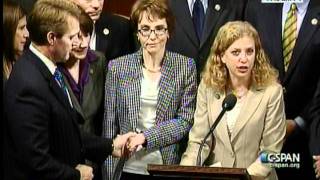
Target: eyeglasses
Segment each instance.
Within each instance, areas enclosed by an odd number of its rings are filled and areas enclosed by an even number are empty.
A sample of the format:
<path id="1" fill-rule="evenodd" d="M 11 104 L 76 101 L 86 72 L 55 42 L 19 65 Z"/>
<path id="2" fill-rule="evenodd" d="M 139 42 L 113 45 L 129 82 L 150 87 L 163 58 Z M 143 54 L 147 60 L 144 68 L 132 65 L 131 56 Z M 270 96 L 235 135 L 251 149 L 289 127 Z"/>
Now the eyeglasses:
<path id="1" fill-rule="evenodd" d="M 167 28 L 161 27 L 160 28 L 152 29 L 146 29 L 148 28 L 144 29 L 139 29 L 138 31 L 141 35 L 145 37 L 149 37 L 150 36 L 152 32 L 154 32 L 156 36 L 161 36 L 165 34 L 167 30 Z"/>

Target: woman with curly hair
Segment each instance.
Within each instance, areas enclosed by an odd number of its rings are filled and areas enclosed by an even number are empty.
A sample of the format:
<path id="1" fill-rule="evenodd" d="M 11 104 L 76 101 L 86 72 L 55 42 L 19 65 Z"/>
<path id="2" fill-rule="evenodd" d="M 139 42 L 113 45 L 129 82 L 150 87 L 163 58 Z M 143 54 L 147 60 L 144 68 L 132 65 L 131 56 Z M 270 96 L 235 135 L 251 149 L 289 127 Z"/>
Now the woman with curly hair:
<path id="1" fill-rule="evenodd" d="M 202 153 L 202 165 L 205 159 L 207 164 L 216 166 L 240 168 L 247 168 L 248 173 L 254 177 L 262 177 L 268 179 L 276 179 L 276 171 L 259 159 L 260 154 L 270 154 L 279 153 L 282 147 L 285 134 L 285 117 L 282 87 L 278 84 L 277 79 L 278 73 L 270 64 L 268 59 L 262 47 L 258 33 L 248 22 L 235 21 L 226 23 L 219 31 L 213 44 L 209 58 L 198 90 L 196 111 L 194 118 L 194 124 L 189 134 L 189 140 L 187 149 L 182 158 L 181 165 L 195 165 L 200 144 L 221 111 L 222 107 L 222 103 L 225 96 L 232 93 L 237 97 L 237 102 L 234 108 L 230 111 L 226 112 L 221 121 L 217 126 L 213 134 L 205 143 Z"/>

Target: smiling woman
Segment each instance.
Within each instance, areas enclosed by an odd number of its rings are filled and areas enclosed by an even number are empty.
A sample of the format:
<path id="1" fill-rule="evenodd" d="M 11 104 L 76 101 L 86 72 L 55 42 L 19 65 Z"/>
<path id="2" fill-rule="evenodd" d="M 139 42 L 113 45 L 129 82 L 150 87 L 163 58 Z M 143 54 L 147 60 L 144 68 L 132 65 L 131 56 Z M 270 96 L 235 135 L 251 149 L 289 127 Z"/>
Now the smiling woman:
<path id="1" fill-rule="evenodd" d="M 18 4 L 10 1 L 5 0 L 3 3 L 3 28 L 5 31 L 6 36 L 3 36 L 4 40 L 3 47 L 4 45 L 3 58 L 3 79 L 4 85 L 9 76 L 13 66 L 16 61 L 22 54 L 28 37 L 29 37 L 29 33 L 26 27 L 27 22 L 26 21 L 26 14 Z"/>

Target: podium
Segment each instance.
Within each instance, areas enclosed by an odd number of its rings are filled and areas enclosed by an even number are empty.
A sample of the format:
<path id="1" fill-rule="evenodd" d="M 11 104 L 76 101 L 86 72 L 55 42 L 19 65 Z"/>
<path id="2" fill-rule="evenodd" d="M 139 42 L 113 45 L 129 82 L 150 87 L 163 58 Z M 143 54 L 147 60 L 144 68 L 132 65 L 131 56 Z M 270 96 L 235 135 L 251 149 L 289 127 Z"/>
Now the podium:
<path id="1" fill-rule="evenodd" d="M 250 176 L 247 172 L 245 168 L 233 168 L 211 167 L 190 166 L 170 165 L 160 165 L 148 164 L 148 165 L 147 169 L 151 176 L 158 180 L 159 179 L 171 180 L 171 179 L 180 180 L 184 180 L 205 179 L 228 180 L 250 180 Z"/>

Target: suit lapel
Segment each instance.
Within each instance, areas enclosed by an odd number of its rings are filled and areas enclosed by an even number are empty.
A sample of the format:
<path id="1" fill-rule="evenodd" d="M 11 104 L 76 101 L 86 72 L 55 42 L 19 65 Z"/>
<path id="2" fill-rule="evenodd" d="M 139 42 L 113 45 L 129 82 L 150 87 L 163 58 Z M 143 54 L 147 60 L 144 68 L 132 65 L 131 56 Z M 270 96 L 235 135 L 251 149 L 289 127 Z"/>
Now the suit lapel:
<path id="1" fill-rule="evenodd" d="M 156 117 L 157 115 L 156 121 L 161 121 L 165 118 L 164 114 L 165 115 L 167 111 L 169 106 L 172 105 L 174 92 L 174 81 L 173 74 L 174 74 L 172 61 L 174 60 L 167 51 L 166 53 L 164 58 L 162 67 L 161 72 L 161 76 L 159 84 L 159 91 L 157 104 Z"/>
<path id="2" fill-rule="evenodd" d="M 41 73 L 44 77 L 49 83 L 49 86 L 59 101 L 69 110 L 71 110 L 71 107 L 69 103 L 68 99 L 54 78 L 54 77 L 49 70 L 41 60 L 39 57 L 34 54 L 33 54 L 29 49 L 27 53 L 30 55 L 30 61 L 31 59 L 32 63 L 36 65 Z"/>
<path id="3" fill-rule="evenodd" d="M 176 17 L 182 17 L 180 18 L 176 18 L 177 22 L 178 25 L 181 26 L 184 31 L 187 35 L 187 36 L 195 46 L 199 46 L 198 40 L 192 20 L 192 16 L 190 13 L 188 4 L 187 0 L 174 0 L 170 1 L 172 4 L 172 11 Z"/>
<path id="4" fill-rule="evenodd" d="M 58 84 L 49 70 L 44 63 L 40 60 L 38 56 L 37 56 L 29 50 L 28 49 L 26 53 L 29 55 L 29 60 L 37 67 L 45 79 L 49 83 L 49 87 L 52 91 L 54 95 L 57 99 L 65 108 L 69 113 L 72 118 L 72 119 L 76 126 L 77 126 L 79 119 L 77 115 L 77 114 L 74 113 L 74 111 L 70 105 L 68 98 L 64 93 L 63 91 Z"/>
<path id="5" fill-rule="evenodd" d="M 266 4 L 268 5 L 270 9 L 266 12 L 263 13 L 268 13 L 268 15 L 270 19 L 268 20 L 274 22 L 275 26 L 272 28 L 268 28 L 269 33 L 266 34 L 269 36 L 271 35 L 276 37 L 272 38 L 266 37 L 269 41 L 274 41 L 270 43 L 271 45 L 270 49 L 271 48 L 274 53 L 271 57 L 274 56 L 275 58 L 271 60 L 275 66 L 279 71 L 279 75 L 281 80 L 283 79 L 284 75 L 284 64 L 282 58 L 283 60 L 282 39 L 282 23 L 281 19 L 282 15 L 282 4 Z M 276 12 L 274 13 L 269 13 L 270 12 Z"/>
<path id="6" fill-rule="evenodd" d="M 126 121 L 130 121 L 132 130 L 137 127 L 138 118 L 140 107 L 141 84 L 142 74 L 142 68 L 140 64 L 142 60 L 142 53 L 141 48 L 137 53 L 137 57 L 136 57 L 132 59 L 132 63 L 128 64 L 127 70 L 129 71 L 125 72 L 121 72 L 127 74 L 125 75 L 121 76 L 125 78 L 122 84 L 126 87 L 122 87 L 125 92 L 126 99 L 125 100 L 129 115 L 127 116 L 132 118 L 134 118 Z"/>
<path id="7" fill-rule="evenodd" d="M 208 0 L 208 8 L 207 8 L 205 21 L 204 28 L 200 43 L 200 48 L 203 46 L 208 38 L 212 33 L 213 26 L 214 28 L 216 24 L 217 23 L 220 16 L 224 10 L 224 6 L 220 0 L 215 1 L 215 2 L 212 0 Z M 216 5 L 220 7 L 219 11 L 218 9 L 217 11 L 215 8 Z"/>
<path id="8" fill-rule="evenodd" d="M 216 120 L 222 109 L 222 104 L 224 97 L 225 99 L 225 94 L 220 94 L 210 93 L 212 94 L 208 97 L 211 98 L 207 101 L 210 102 L 214 102 L 210 104 L 209 103 L 208 114 L 210 114 L 209 117 L 211 117 L 210 122 L 210 128 Z M 232 150 L 231 142 L 229 137 L 227 127 L 226 117 L 225 114 L 217 125 L 215 130 L 214 131 L 216 138 L 219 138 L 226 142 L 226 147 L 230 150 Z M 220 98 L 215 98 L 218 97 Z"/>
<path id="9" fill-rule="evenodd" d="M 293 72 L 296 65 L 297 65 L 298 61 L 301 61 L 300 57 L 302 54 L 307 45 L 311 40 L 313 35 L 319 27 L 320 15 L 320 1 L 316 0 L 312 1 L 312 0 L 309 3 L 307 11 L 300 29 L 296 43 L 296 45 L 294 48 L 291 61 L 289 67 L 288 66 L 288 71 L 285 77 L 284 82 L 288 79 Z M 318 19 L 318 23 L 314 25 L 311 21 L 314 19 Z"/>
<path id="10" fill-rule="evenodd" d="M 231 140 L 232 142 L 239 133 L 243 127 L 250 119 L 255 112 L 257 108 L 258 108 L 263 96 L 263 91 L 260 91 L 253 88 L 251 88 L 248 93 L 245 101 L 241 108 L 240 112 L 237 119 L 231 136 Z"/>
<path id="11" fill-rule="evenodd" d="M 85 118 L 84 113 L 83 113 L 81 105 L 80 105 L 78 100 L 74 94 L 68 81 L 66 80 L 64 81 L 66 85 L 70 95 L 71 99 L 71 100 L 73 104 L 74 109 L 81 115 L 84 120 Z M 64 78 L 65 80 L 65 77 Z"/>

